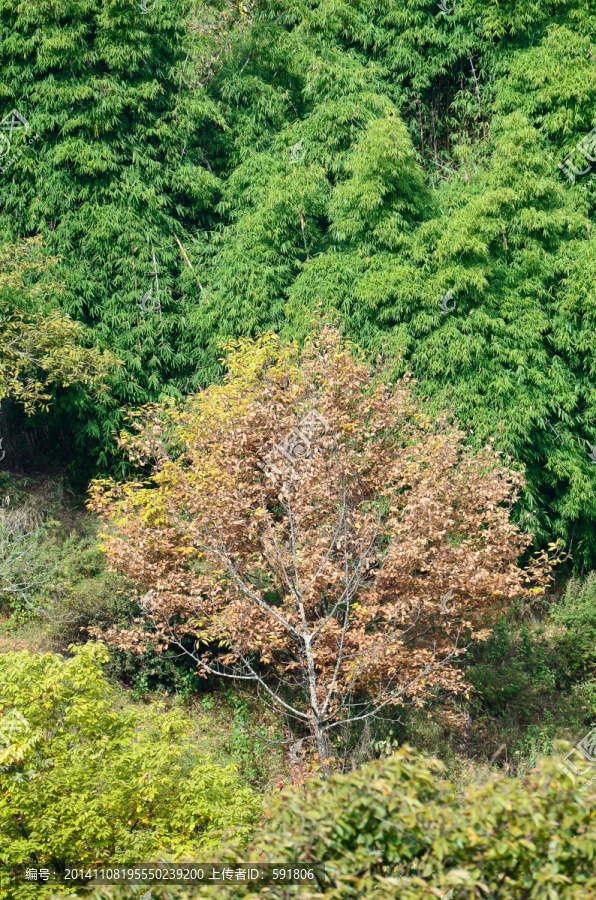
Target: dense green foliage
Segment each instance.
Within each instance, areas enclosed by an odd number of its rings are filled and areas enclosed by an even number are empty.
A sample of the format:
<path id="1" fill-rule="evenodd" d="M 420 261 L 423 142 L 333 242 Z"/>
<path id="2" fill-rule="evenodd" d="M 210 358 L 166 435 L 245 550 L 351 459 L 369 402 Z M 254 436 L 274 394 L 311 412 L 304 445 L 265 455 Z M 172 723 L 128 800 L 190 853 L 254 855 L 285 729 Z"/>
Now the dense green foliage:
<path id="1" fill-rule="evenodd" d="M 259 0 L 256 4 L 159 2 L 145 12 L 135 0 L 87 0 L 83 3 L 3 0 L 0 4 L 0 56 L 3 109 L 18 108 L 39 137 L 4 173 L 0 229 L 9 236 L 42 233 L 50 251 L 63 255 L 61 304 L 125 362 L 100 404 L 91 404 L 79 388 L 66 393 L 53 412 L 67 428 L 78 417 L 77 439 L 107 462 L 123 407 L 205 384 L 220 373 L 218 341 L 272 327 L 293 336 L 303 334 L 321 310 L 338 317 L 350 334 L 395 372 L 413 368 L 423 393 L 471 428 L 478 441 L 492 434 L 529 476 L 520 515 L 540 535 L 572 542 L 577 564 L 594 559 L 595 474 L 589 451 L 596 440 L 593 349 L 595 246 L 590 221 L 595 191 L 588 177 L 570 183 L 557 164 L 593 128 L 596 91 L 595 12 L 589 0 L 537 0 L 489 5 L 463 0 L 441 10 L 434 1 Z M 442 312 L 438 300 L 450 292 L 449 314 Z"/>
<path id="2" fill-rule="evenodd" d="M 100 354 L 94 349 L 87 349 L 81 346 L 85 336 L 83 327 L 57 308 L 53 296 L 57 288 L 51 281 L 52 260 L 43 255 L 37 238 L 17 243 L 18 245 L 0 245 L 0 401 L 10 398 L 23 406 L 26 412 L 32 413 L 37 406 L 46 407 L 51 397 L 49 386 L 57 384 L 65 386 L 78 381 L 97 390 L 99 381 L 117 361 L 107 352 Z"/>
<path id="3" fill-rule="evenodd" d="M 26 864 L 60 866 L 78 859 L 81 863 L 137 861 L 157 852 L 190 853 L 217 845 L 222 830 L 236 828 L 246 834 L 256 818 L 259 803 L 248 785 L 240 783 L 235 766 L 217 764 L 201 749 L 191 720 L 177 709 L 158 704 L 138 708 L 117 695 L 100 671 L 108 656 L 101 644 L 88 643 L 66 659 L 54 654 L 8 653 L 0 655 L 1 726 L 7 734 L 10 712 L 14 709 L 26 720 L 13 731 L 10 744 L 0 755 L 0 833 L 0 897 L 38 896 L 39 886 L 26 883 L 14 894 L 7 887 Z"/>
<path id="4" fill-rule="evenodd" d="M 555 623 L 564 627 L 557 643 L 559 651 L 568 660 L 570 670 L 576 677 L 578 673 L 596 677 L 596 573 L 591 572 L 585 580 L 573 579 L 568 583 L 563 603 L 556 607 L 553 616 Z"/>
<path id="5" fill-rule="evenodd" d="M 66 406 L 80 415 L 83 435 L 105 451 L 122 404 L 134 406 L 171 385 L 187 386 L 196 368 L 186 322 L 193 297 L 182 294 L 179 283 L 184 263 L 172 235 L 186 242 L 188 228 L 200 226 L 203 205 L 212 197 L 216 179 L 200 163 L 205 159 L 198 140 L 204 121 L 216 115 L 209 100 L 198 90 L 188 93 L 192 71 L 183 72 L 187 40 L 183 32 L 185 0 L 164 4 L 158 15 L 144 16 L 135 0 L 50 4 L 36 0 L 25 8 L 18 1 L 0 4 L 0 63 L 3 73 L 1 96 L 3 107 L 18 107 L 38 136 L 35 143 L 3 175 L 3 228 L 13 234 L 43 234 L 50 250 L 63 255 L 63 264 L 56 274 L 64 283 L 60 299 L 64 309 L 92 328 L 94 339 L 114 349 L 126 367 L 114 380 L 97 416 L 92 405 L 76 394 Z M 149 302 L 140 303 L 150 287 L 153 292 Z"/>
<path id="6" fill-rule="evenodd" d="M 578 790 L 567 788 L 553 763 L 548 760 L 522 781 L 491 777 L 470 786 L 460 795 L 445 781 L 441 763 L 423 760 L 407 746 L 389 759 L 371 764 L 350 775 L 337 776 L 301 795 L 282 796 L 276 804 L 270 823 L 258 842 L 272 862 L 289 864 L 296 860 L 324 860 L 328 882 L 323 891 L 301 887 L 301 898 L 368 898 L 412 900 L 435 897 L 472 898 L 586 898 L 594 896 L 596 877 L 593 864 L 596 824 L 593 802 Z M 202 896 L 266 898 L 287 898 L 286 888 L 253 888 L 239 885 L 190 891 L 169 889 L 164 896 L 180 898 Z M 96 892 L 96 898 L 119 898 L 125 894 L 119 889 L 103 889 Z"/>

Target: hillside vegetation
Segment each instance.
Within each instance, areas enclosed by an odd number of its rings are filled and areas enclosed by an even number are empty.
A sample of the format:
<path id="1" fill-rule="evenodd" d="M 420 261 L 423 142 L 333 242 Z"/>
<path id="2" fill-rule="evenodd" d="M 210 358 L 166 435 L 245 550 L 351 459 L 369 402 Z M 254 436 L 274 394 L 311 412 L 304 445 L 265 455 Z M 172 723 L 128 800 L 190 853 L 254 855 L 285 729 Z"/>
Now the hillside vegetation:
<path id="1" fill-rule="evenodd" d="M 589 0 L 40 0 L 0 0 L 0 899 L 50 896 L 57 886 L 28 883 L 26 868 L 190 857 L 328 863 L 329 880 L 316 895 L 331 898 L 596 898 L 593 867 L 596 706 L 596 247 L 596 6 Z M 198 888 L 195 895 L 285 897 L 299 888 Z M 97 898 L 136 895 L 137 888 L 98 888 Z M 189 890 L 170 888 L 162 896 L 186 898 Z"/>

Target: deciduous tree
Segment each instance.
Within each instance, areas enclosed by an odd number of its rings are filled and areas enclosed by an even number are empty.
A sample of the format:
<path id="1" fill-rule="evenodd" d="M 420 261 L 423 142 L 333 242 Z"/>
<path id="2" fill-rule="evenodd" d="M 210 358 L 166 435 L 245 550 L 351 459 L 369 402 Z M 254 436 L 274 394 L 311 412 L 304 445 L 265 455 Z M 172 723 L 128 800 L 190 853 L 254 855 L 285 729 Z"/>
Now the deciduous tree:
<path id="1" fill-rule="evenodd" d="M 180 406 L 174 402 L 147 408 L 136 423 L 137 433 L 124 441 L 135 460 L 154 464 L 149 479 L 120 485 L 104 481 L 95 483 L 92 505 L 112 523 L 105 541 L 112 565 L 139 585 L 147 620 L 133 632 L 110 631 L 109 637 L 131 648 L 153 638 L 162 647 L 173 644 L 192 655 L 203 672 L 256 682 L 261 698 L 309 728 L 321 759 L 327 758 L 329 732 L 337 726 L 379 715 L 386 707 L 408 701 L 420 706 L 433 691 L 462 692 L 466 686 L 456 662 L 470 638 L 482 638 L 509 599 L 543 591 L 548 575 L 544 558 L 524 568 L 517 564 L 532 539 L 509 520 L 522 480 L 489 444 L 473 456 L 464 446 L 465 433 L 430 421 L 420 412 L 407 378 L 392 386 L 375 378 L 368 364 L 329 327 L 301 351 L 294 345 L 284 346 L 272 335 L 231 345 L 226 380 Z"/>

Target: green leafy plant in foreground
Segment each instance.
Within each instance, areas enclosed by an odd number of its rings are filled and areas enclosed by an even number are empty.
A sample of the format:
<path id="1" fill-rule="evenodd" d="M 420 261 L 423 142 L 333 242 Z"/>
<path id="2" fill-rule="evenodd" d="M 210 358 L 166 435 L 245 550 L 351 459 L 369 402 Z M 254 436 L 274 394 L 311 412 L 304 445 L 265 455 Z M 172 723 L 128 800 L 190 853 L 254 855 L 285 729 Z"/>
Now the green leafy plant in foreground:
<path id="1" fill-rule="evenodd" d="M 248 885 L 166 889 L 161 892 L 163 898 L 212 897 L 222 900 L 241 897 L 257 900 L 292 897 L 299 889 L 301 898 L 400 900 L 428 900 L 448 895 L 455 900 L 534 898 L 542 900 L 586 900 L 595 896 L 596 790 L 581 791 L 579 782 L 573 787 L 553 760 L 546 760 L 521 779 L 513 780 L 496 775 L 480 780 L 460 793 L 444 779 L 444 766 L 435 760 L 423 758 L 407 746 L 391 757 L 369 764 L 349 775 L 334 776 L 323 784 L 314 780 L 303 795 L 282 793 L 251 857 L 254 861 L 265 859 L 275 864 L 324 861 L 328 883 L 322 888 L 252 887 Z M 246 858 L 246 853 L 231 845 L 219 856 L 224 864 Z M 94 893 L 95 900 L 131 896 L 118 888 L 103 888 Z"/>
<path id="2" fill-rule="evenodd" d="M 67 863 L 132 862 L 150 858 L 160 851 L 179 856 L 218 846 L 223 829 L 237 829 L 240 836 L 248 833 L 258 812 L 258 802 L 250 787 L 241 784 L 234 765 L 220 766 L 198 749 L 192 721 L 179 710 L 157 705 L 138 707 L 123 703 L 101 672 L 108 655 L 104 645 L 89 643 L 65 660 L 55 654 L 7 653 L 0 655 L 0 729 L 8 735 L 11 710 L 15 709 L 28 724 L 18 723 L 9 739 L 14 742 L 0 753 L 0 897 L 23 898 L 40 894 L 40 885 L 14 880 L 28 866 L 59 868 Z"/>

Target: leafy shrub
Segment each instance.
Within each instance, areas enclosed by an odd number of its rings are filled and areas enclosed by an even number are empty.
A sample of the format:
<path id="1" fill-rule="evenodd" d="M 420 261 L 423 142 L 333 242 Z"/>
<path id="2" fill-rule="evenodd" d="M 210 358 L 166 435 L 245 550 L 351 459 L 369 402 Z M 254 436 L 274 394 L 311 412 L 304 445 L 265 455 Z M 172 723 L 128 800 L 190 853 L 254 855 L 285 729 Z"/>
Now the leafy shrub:
<path id="1" fill-rule="evenodd" d="M 553 621 L 565 629 L 558 637 L 558 646 L 567 661 L 572 675 L 588 673 L 596 674 L 596 571 L 589 573 L 585 580 L 574 578 L 569 581 L 562 602 L 553 612 Z"/>
<path id="2" fill-rule="evenodd" d="M 475 687 L 470 696 L 470 726 L 466 750 L 477 759 L 488 760 L 501 747 L 504 752 L 499 755 L 499 765 L 504 765 L 511 774 L 522 774 L 541 757 L 552 752 L 555 739 L 565 738 L 574 740 L 584 734 L 596 711 L 589 682 L 582 682 L 583 672 L 572 672 L 563 645 L 571 640 L 565 629 L 555 625 L 550 616 L 539 623 L 524 622 L 521 626 L 502 617 L 487 642 L 473 646 L 464 662 L 467 680 Z M 443 747 L 431 747 L 434 752 L 446 759 Z"/>
<path id="3" fill-rule="evenodd" d="M 101 673 L 108 654 L 102 644 L 89 643 L 65 660 L 54 654 L 7 653 L 0 656 L 0 704 L 6 733 L 9 713 L 14 707 L 30 726 L 12 734 L 16 741 L 0 754 L 0 830 L 3 836 L 0 852 L 0 897 L 26 897 L 39 891 L 39 886 L 24 884 L 16 889 L 8 884 L 28 865 L 59 867 L 74 861 L 86 864 L 103 861 L 134 862 L 161 851 L 179 855 L 217 846 L 223 829 L 234 828 L 244 836 L 254 821 L 259 804 L 250 788 L 239 783 L 235 765 L 220 766 L 198 748 L 191 720 L 176 709 L 166 710 L 164 706 L 136 707 L 122 702 Z"/>
<path id="4" fill-rule="evenodd" d="M 51 533 L 52 551 L 57 572 L 49 591 L 39 591 L 37 606 L 52 613 L 48 621 L 50 637 L 56 648 L 62 650 L 71 642 L 81 642 L 90 626 L 131 620 L 138 608 L 131 603 L 126 583 L 107 570 L 104 557 L 98 546 L 97 535 L 97 522 L 93 517 L 79 516 L 74 524 L 66 528 L 58 526 Z M 62 513 L 67 515 L 69 511 L 63 508 Z"/>
<path id="5" fill-rule="evenodd" d="M 472 699 L 472 705 L 478 712 L 487 709 L 494 715 L 499 715 L 506 711 L 512 703 L 520 703 L 529 717 L 536 708 L 541 709 L 545 693 L 551 696 L 564 685 L 564 668 L 555 653 L 551 641 L 542 627 L 530 628 L 526 623 L 516 629 L 503 617 L 497 624 L 489 639 L 483 644 L 476 644 L 471 650 L 467 662 L 467 674 L 476 689 Z"/>
<path id="6" fill-rule="evenodd" d="M 594 898 L 596 875 L 593 858 L 596 841 L 596 793 L 580 793 L 579 787 L 568 787 L 553 760 L 547 760 L 521 781 L 494 776 L 459 793 L 443 779 L 443 765 L 435 760 L 421 758 L 407 746 L 391 757 L 371 764 L 352 774 L 332 777 L 326 783 L 314 782 L 303 797 L 297 793 L 281 796 L 259 844 L 271 862 L 324 861 L 329 882 L 322 891 L 301 887 L 300 898 L 363 898 L 417 900 L 441 897 L 451 891 L 453 900 L 533 898 Z M 285 887 L 252 888 L 238 884 L 231 887 L 203 887 L 193 897 L 250 898 L 288 897 Z M 120 888 L 106 888 L 96 891 L 96 900 L 126 896 Z M 189 889 L 166 889 L 162 897 L 191 897 Z M 261 851 L 257 848 L 251 858 L 259 860 Z M 232 862 L 232 847 L 227 856 Z"/>

